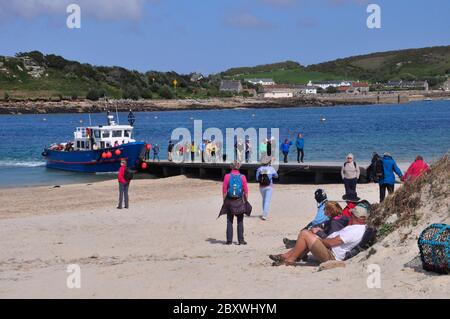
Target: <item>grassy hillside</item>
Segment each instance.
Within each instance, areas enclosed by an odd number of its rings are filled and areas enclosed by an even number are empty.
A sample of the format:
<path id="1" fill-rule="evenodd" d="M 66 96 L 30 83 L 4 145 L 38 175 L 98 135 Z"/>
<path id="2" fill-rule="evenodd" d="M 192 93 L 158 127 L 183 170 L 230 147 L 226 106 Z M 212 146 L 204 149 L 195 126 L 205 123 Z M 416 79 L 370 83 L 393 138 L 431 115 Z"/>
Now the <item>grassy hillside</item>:
<path id="1" fill-rule="evenodd" d="M 271 78 L 278 83 L 301 84 L 305 84 L 310 80 L 332 80 L 340 78 L 338 75 L 306 70 L 304 66 L 296 62 L 290 61 L 286 61 L 284 62 L 276 63 L 272 64 L 260 65 L 253 67 L 248 67 L 232 68 L 221 73 L 220 76 L 224 78 L 231 79 L 242 80 L 246 78 Z"/>
<path id="2" fill-rule="evenodd" d="M 312 71 L 325 73 L 338 74 L 342 77 L 347 78 L 354 78 L 376 82 L 385 82 L 391 80 L 428 80 L 433 85 L 444 80 L 444 76 L 450 74 L 450 46 L 443 46 L 439 47 L 435 47 L 394 51 L 375 53 L 367 55 L 356 56 L 318 64 L 309 66 L 305 69 Z"/>
<path id="3" fill-rule="evenodd" d="M 183 75 L 172 72 L 159 72 L 153 71 L 142 73 L 119 67 L 107 67 L 95 66 L 67 60 L 59 56 L 53 55 L 45 55 L 36 51 L 25 53 L 20 53 L 15 57 L 0 57 L 0 99 L 36 99 L 40 98 L 49 99 L 73 99 L 89 97 L 92 101 L 104 96 L 111 98 L 128 98 L 132 99 L 145 98 L 181 98 L 190 97 L 201 98 L 209 96 L 220 96 L 218 89 L 220 78 L 210 77 L 197 82 L 190 82 L 190 75 Z M 177 83 L 175 88 L 173 83 L 175 79 Z"/>
<path id="4" fill-rule="evenodd" d="M 386 82 L 392 80 L 428 80 L 431 85 L 437 85 L 445 80 L 445 75 L 450 75 L 450 46 L 403 50 L 377 53 L 351 57 L 313 65 L 306 67 L 294 62 L 287 62 L 244 68 L 234 68 L 221 73 L 225 77 L 238 79 L 251 78 L 272 78 L 279 83 L 293 83 L 306 84 L 309 80 L 316 81 L 347 79 L 345 80 L 363 80 L 371 82 Z"/>
<path id="5" fill-rule="evenodd" d="M 373 83 L 394 80 L 428 80 L 431 86 L 437 87 L 450 73 L 450 46 L 384 52 L 346 58 L 305 67 L 296 62 L 288 61 L 251 67 L 232 68 L 216 75 L 211 75 L 197 82 L 191 82 L 191 76 L 170 72 L 160 72 L 152 71 L 143 73 L 119 67 L 103 67 L 71 61 L 55 55 L 45 55 L 37 51 L 19 54 L 15 57 L 0 57 L 0 99 L 31 99 L 35 98 L 56 99 L 72 99 L 89 97 L 94 100 L 100 97 L 137 99 L 142 98 L 199 98 L 228 96 L 219 90 L 220 79 L 272 78 L 278 83 L 304 84 L 309 81 L 338 80 L 365 80 Z M 175 79 L 177 83 L 176 89 L 172 84 Z"/>

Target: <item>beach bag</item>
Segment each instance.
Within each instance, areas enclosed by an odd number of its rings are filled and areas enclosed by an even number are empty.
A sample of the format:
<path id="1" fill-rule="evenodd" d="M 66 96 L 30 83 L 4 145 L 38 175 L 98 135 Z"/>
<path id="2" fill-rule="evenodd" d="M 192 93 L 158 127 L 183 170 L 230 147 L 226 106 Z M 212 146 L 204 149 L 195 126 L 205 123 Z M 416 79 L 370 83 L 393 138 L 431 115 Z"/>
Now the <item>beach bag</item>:
<path id="1" fill-rule="evenodd" d="M 424 270 L 431 271 L 442 274 L 446 274 L 450 273 L 450 225 L 444 224 L 432 224 L 422 231 L 418 239 L 418 243 L 422 265 Z"/>
<path id="2" fill-rule="evenodd" d="M 134 178 L 134 174 L 130 169 L 126 168 L 124 172 L 124 176 L 125 180 L 127 180 L 129 182 Z"/>
<path id="3" fill-rule="evenodd" d="M 375 242 L 377 233 L 376 229 L 369 227 L 367 227 L 359 244 L 352 249 L 351 251 L 346 253 L 344 260 L 345 260 L 349 259 L 353 257 L 372 246 Z"/>
<path id="4" fill-rule="evenodd" d="M 230 174 L 229 186 L 228 189 L 227 196 L 230 198 L 241 198 L 243 194 L 243 186 L 241 176 L 241 174 L 236 175 L 234 174 Z"/>

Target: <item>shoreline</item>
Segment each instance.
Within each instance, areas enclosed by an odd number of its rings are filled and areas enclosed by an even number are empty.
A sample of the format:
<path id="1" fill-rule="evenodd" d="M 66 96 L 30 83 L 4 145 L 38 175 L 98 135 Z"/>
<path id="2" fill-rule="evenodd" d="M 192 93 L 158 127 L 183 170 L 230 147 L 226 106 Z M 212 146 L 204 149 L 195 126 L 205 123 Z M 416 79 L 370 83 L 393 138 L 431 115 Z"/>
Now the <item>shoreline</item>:
<path id="1" fill-rule="evenodd" d="M 199 110 L 214 110 L 248 108 L 246 109 L 271 108 L 310 107 L 326 107 L 344 105 L 400 104 L 424 100 L 431 98 L 437 100 L 450 98 L 450 92 L 435 91 L 423 92 L 412 91 L 408 92 L 400 92 L 384 92 L 377 94 L 346 95 L 342 94 L 322 94 L 315 96 L 307 95 L 295 98 L 279 99 L 247 98 L 237 97 L 227 98 L 161 100 L 140 100 L 136 101 L 126 100 L 92 101 L 85 100 L 67 101 L 27 100 L 0 102 L 0 114 L 18 115 L 23 114 L 54 114 L 77 113 L 102 113 L 108 108 L 122 112 L 127 112 L 131 110 L 135 112 L 164 111 Z"/>

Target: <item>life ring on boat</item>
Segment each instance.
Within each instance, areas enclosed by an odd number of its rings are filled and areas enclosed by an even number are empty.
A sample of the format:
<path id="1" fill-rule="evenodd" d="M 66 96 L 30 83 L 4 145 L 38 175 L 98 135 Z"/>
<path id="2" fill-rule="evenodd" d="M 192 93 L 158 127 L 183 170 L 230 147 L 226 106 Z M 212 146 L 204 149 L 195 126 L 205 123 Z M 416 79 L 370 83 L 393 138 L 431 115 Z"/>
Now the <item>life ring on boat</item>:
<path id="1" fill-rule="evenodd" d="M 45 152 L 43 152 L 40 154 L 44 157 L 47 157 L 48 155 L 48 153 L 44 151 Z"/>

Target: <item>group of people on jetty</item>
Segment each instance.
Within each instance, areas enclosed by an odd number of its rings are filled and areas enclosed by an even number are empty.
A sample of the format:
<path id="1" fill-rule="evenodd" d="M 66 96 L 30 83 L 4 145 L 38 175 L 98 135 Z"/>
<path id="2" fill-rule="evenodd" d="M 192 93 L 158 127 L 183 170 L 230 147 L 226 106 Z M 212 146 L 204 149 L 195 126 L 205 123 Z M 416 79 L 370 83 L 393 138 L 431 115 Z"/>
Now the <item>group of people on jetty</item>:
<path id="1" fill-rule="evenodd" d="M 195 162 L 197 158 L 203 162 L 213 163 L 221 161 L 225 162 L 227 160 L 223 150 L 223 146 L 221 142 L 213 140 L 204 139 L 197 146 L 193 141 L 175 145 L 173 141 L 169 140 L 167 148 L 167 157 L 168 161 L 173 161 L 175 156 L 183 162 Z M 234 145 L 234 155 L 236 160 L 241 163 L 250 163 L 254 152 L 250 138 L 244 139 L 236 139 Z M 277 148 L 276 139 L 272 136 L 261 141 L 258 147 L 259 154 L 263 157 L 271 157 Z M 295 146 L 297 153 L 297 163 L 304 163 L 305 151 L 304 153 L 305 141 L 303 134 L 299 132 L 295 142 Z M 160 148 L 157 144 L 153 145 L 149 143 L 147 147 L 145 158 L 148 160 L 160 161 Z M 283 155 L 283 162 L 288 164 L 291 147 L 294 143 L 287 138 L 280 146 L 280 151 Z"/>
<path id="2" fill-rule="evenodd" d="M 287 250 L 284 254 L 275 254 L 268 256 L 273 262 L 273 266 L 286 265 L 297 265 L 300 260 L 307 261 L 310 252 L 318 262 L 334 261 L 342 261 L 352 257 L 373 243 L 375 235 L 375 230 L 367 227 L 366 223 L 370 210 L 370 203 L 358 197 L 357 184 L 360 177 L 360 168 L 355 162 L 353 154 L 348 154 L 346 160 L 341 169 L 341 174 L 345 191 L 342 197 L 344 207 L 335 200 L 329 200 L 325 189 L 317 189 L 314 194 L 314 198 L 317 204 L 317 210 L 314 217 L 307 225 L 300 230 L 297 239 L 293 240 L 282 238 Z M 240 173 L 241 162 L 237 160 L 231 163 L 230 172 L 224 176 L 222 187 L 223 204 L 218 216 L 226 215 L 227 224 L 226 229 L 226 245 L 231 245 L 233 241 L 233 222 L 237 219 L 237 245 L 247 245 L 244 235 L 244 216 L 249 216 L 252 212 L 252 206 L 249 201 L 249 189 L 246 176 Z M 368 171 L 369 180 L 379 184 L 380 203 L 385 200 L 387 190 L 389 195 L 394 194 L 395 174 L 404 182 L 414 181 L 430 169 L 419 154 L 404 175 L 391 155 L 386 152 L 381 156 L 374 152 Z M 271 164 L 273 158 L 265 153 L 261 160 L 261 165 L 256 172 L 256 180 L 259 184 L 259 189 L 262 201 L 262 207 L 261 220 L 268 221 L 270 205 L 274 191 L 274 181 L 279 178 L 279 174 Z M 127 168 L 126 160 L 122 160 L 118 175 L 119 189 L 119 200 L 118 209 L 122 209 L 122 202 L 125 208 L 129 207 L 128 192 L 133 173 Z M 211 143 L 210 152 L 206 152 L 207 156 L 214 156 L 218 150 L 212 142 L 204 140 L 201 149 L 206 151 Z M 299 161 L 303 159 L 303 149 L 298 147 L 305 144 L 297 144 Z M 191 143 L 190 153 L 196 152 L 196 147 Z M 290 143 L 287 139 L 284 143 Z"/>

